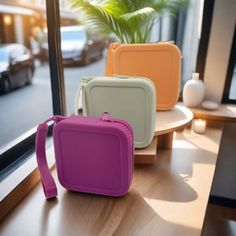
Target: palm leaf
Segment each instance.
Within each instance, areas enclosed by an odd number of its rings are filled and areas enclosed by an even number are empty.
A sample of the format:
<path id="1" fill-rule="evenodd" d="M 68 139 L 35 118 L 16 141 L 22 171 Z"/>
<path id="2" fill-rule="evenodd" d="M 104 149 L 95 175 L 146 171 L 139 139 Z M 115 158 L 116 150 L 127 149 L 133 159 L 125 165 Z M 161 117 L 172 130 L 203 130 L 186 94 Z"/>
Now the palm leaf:
<path id="1" fill-rule="evenodd" d="M 131 43 L 143 43 L 147 42 L 150 38 L 151 31 L 150 29 L 150 25 L 152 25 L 152 23 L 155 17 L 156 13 L 154 9 L 150 7 L 147 7 L 140 9 L 130 13 L 127 13 L 119 17 L 126 21 L 129 26 L 129 28 L 133 29 L 131 33 L 129 34 L 132 34 L 132 38 Z M 133 27 L 136 26 L 135 28 Z"/>
<path id="2" fill-rule="evenodd" d="M 153 17 L 154 14 L 156 14 L 156 12 L 153 8 L 149 7 L 144 7 L 146 8 L 139 9 L 130 13 L 128 13 L 124 14 L 120 17 L 127 21 L 135 19 L 139 19 L 142 20 L 146 18 Z"/>
<path id="3" fill-rule="evenodd" d="M 107 36 L 111 33 L 113 33 L 118 37 L 120 42 L 125 43 L 142 43 L 149 42 L 152 29 L 155 21 L 158 19 L 159 15 L 166 11 L 170 12 L 172 14 L 176 12 L 179 8 L 188 2 L 188 0 L 71 0 L 71 6 L 78 14 L 78 20 L 87 27 L 88 30 L 98 32 L 103 35 Z"/>
<path id="4" fill-rule="evenodd" d="M 104 35 L 108 35 L 109 33 L 114 32 L 118 37 L 122 43 L 126 42 L 128 27 L 125 21 L 121 20 L 117 16 L 110 14 L 99 5 L 94 5 L 95 1 L 91 2 L 90 2 L 83 0 L 75 0 L 77 1 L 72 1 L 72 7 L 78 11 L 79 12 L 79 16 L 78 18 L 81 23 L 86 25 L 89 30 L 92 31 L 100 31 L 98 32 Z M 97 0 L 96 3 L 98 3 Z"/>

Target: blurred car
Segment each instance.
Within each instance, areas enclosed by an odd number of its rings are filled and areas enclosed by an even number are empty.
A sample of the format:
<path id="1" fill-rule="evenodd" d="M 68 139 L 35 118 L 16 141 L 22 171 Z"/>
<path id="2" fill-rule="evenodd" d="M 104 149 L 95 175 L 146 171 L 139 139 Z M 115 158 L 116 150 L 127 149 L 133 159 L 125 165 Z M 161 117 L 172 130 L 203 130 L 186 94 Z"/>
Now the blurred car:
<path id="1" fill-rule="evenodd" d="M 80 63 L 83 65 L 87 65 L 88 64 L 93 60 L 97 60 L 103 57 L 103 50 L 105 45 L 105 41 L 95 34 L 88 34 L 83 26 L 63 26 L 65 27 L 61 27 L 61 48 L 63 64 L 67 64 Z M 48 44 L 43 47 L 48 51 Z"/>
<path id="2" fill-rule="evenodd" d="M 76 62 L 80 62 L 84 65 L 88 65 L 90 61 L 102 58 L 104 46 L 104 41 L 102 40 L 96 35 L 87 34 L 83 26 L 64 26 L 66 27 L 61 27 L 61 42 L 62 58 L 64 63 Z"/>
<path id="3" fill-rule="evenodd" d="M 22 86 L 27 84 L 31 84 L 32 82 L 34 71 L 34 65 L 33 56 L 30 50 L 24 46 L 20 44 L 0 44 L 0 92 L 2 93 L 6 93 L 10 91 L 11 89 Z"/>

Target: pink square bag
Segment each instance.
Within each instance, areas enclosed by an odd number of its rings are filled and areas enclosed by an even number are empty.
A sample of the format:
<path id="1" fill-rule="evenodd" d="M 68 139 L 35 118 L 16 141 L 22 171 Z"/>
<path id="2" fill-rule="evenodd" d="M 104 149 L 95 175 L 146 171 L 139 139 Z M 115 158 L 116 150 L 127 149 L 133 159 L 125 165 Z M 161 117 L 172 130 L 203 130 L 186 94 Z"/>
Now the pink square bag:
<path id="1" fill-rule="evenodd" d="M 134 154 L 133 156 L 134 148 L 133 133 L 132 129 L 128 123 L 122 120 L 114 119 L 110 118 L 109 113 L 103 113 L 101 118 L 95 117 L 71 116 L 70 117 L 56 116 L 39 125 L 37 130 L 36 141 L 36 156 L 44 192 L 47 199 L 52 198 L 57 196 L 57 188 L 47 165 L 45 149 L 45 145 L 48 129 L 48 121 L 54 121 L 53 136 L 57 171 L 59 181 L 63 187 L 69 190 L 111 196 L 121 196 L 127 193 L 131 184 L 133 176 Z"/>

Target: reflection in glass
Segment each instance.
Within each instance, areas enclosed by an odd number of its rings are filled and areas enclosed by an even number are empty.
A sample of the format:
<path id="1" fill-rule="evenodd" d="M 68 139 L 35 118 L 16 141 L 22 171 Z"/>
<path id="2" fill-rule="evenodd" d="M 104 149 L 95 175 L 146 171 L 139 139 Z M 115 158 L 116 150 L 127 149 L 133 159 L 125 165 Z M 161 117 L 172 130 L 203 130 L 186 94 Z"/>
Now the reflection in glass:
<path id="1" fill-rule="evenodd" d="M 32 9 L 32 1 L 24 1 L 24 8 L 12 4 L 1 6 L 0 19 L 0 93 L 0 105 L 1 109 L 0 116 L 0 150 L 16 139 L 24 137 L 28 131 L 33 132 L 32 129 L 52 115 L 52 100 L 48 60 L 41 60 L 42 50 L 41 46 L 43 38 L 41 36 L 46 23 L 45 13 L 44 15 L 39 11 Z M 45 9 L 45 4 L 43 7 L 40 0 L 36 2 L 39 4 L 39 9 Z"/>
<path id="2" fill-rule="evenodd" d="M 235 63 L 233 72 L 232 77 L 231 85 L 230 89 L 229 98 L 230 99 L 236 100 L 236 63 Z"/>

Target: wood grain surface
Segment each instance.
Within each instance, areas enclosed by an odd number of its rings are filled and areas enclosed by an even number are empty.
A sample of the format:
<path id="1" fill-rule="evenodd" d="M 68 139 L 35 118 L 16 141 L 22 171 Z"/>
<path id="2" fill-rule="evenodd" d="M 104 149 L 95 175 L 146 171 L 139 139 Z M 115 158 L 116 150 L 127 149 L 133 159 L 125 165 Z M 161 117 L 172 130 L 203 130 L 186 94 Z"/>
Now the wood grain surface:
<path id="1" fill-rule="evenodd" d="M 184 128 L 185 127 L 191 122 L 193 118 L 193 114 L 190 109 L 186 108 L 185 106 L 181 104 L 177 104 L 172 110 L 166 111 L 157 111 L 156 113 L 156 117 L 155 136 L 165 134 L 179 130 Z"/>
<path id="2" fill-rule="evenodd" d="M 178 235 L 185 236 L 189 236 L 200 235 L 215 166 L 221 132 L 221 130 L 211 129 L 207 129 L 206 134 L 202 135 L 195 134 L 188 130 L 174 134 L 173 150 L 159 150 L 157 153 L 157 159 L 153 165 L 135 165 L 134 180 L 129 192 L 126 196 L 118 198 L 71 192 L 63 189 L 57 181 L 59 195 L 57 199 L 46 201 L 43 194 L 41 184 L 38 184 L 30 193 L 5 219 L 0 226 L 0 235 L 9 236 L 21 235 L 28 236 L 32 236 L 98 235 L 102 236 L 111 235 L 147 235 L 174 236 Z M 56 174 L 54 170 L 54 176 L 56 180 Z"/>

